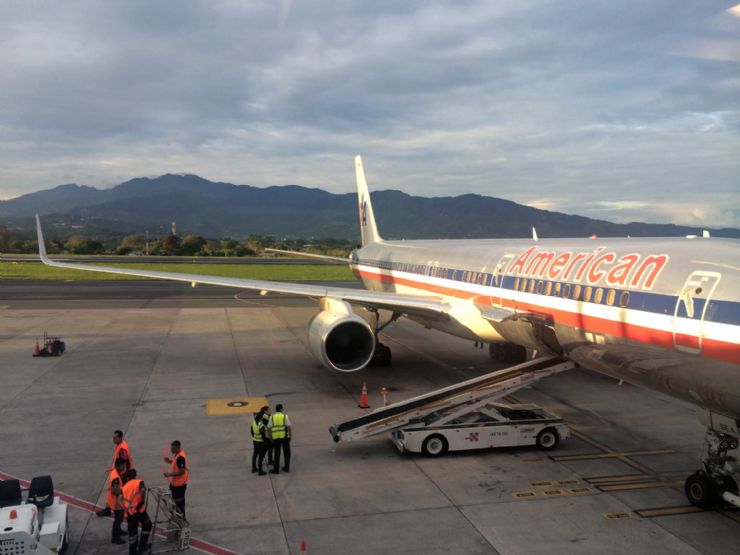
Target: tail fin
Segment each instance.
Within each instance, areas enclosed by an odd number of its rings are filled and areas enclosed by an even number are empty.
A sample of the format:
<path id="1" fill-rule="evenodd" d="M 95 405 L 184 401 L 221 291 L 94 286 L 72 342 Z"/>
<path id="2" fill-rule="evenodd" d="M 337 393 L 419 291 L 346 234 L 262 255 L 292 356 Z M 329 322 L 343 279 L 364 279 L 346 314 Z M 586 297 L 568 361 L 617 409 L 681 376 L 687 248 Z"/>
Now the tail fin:
<path id="1" fill-rule="evenodd" d="M 370 196 L 365 178 L 361 156 L 357 155 L 355 159 L 357 188 L 361 236 L 363 246 L 377 242 L 382 241 L 382 237 L 379 235 L 375 219 Z"/>

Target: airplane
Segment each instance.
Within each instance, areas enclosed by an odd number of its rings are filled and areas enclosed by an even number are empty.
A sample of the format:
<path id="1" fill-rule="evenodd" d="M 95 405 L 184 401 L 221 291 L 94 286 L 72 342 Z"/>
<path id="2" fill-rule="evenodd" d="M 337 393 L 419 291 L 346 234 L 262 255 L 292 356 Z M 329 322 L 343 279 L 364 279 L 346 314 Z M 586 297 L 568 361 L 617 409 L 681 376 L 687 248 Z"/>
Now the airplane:
<path id="1" fill-rule="evenodd" d="M 513 364 L 524 362 L 530 354 L 557 356 L 626 382 L 656 390 L 696 405 L 706 430 L 707 453 L 701 469 L 687 478 L 684 491 L 692 503 L 705 508 L 724 500 L 740 507 L 737 485 L 733 477 L 740 467 L 728 452 L 737 449 L 740 436 L 740 281 L 739 240 L 704 238 L 542 239 L 534 233 L 532 239 L 385 241 L 379 233 L 361 159 L 355 158 L 361 245 L 347 258 L 310 255 L 349 265 L 366 290 L 141 270 L 52 261 L 47 257 L 40 221 L 37 214 L 39 254 L 43 264 L 59 267 L 188 282 L 240 288 L 268 293 L 286 293 L 318 299 L 319 310 L 308 325 L 309 350 L 329 369 L 344 372 L 359 371 L 372 364 L 390 365 L 391 350 L 377 339 L 382 329 L 402 316 L 428 327 L 479 343 L 488 343 L 492 359 Z M 373 314 L 369 322 L 353 311 L 352 305 L 363 307 Z M 381 324 L 380 311 L 390 311 L 390 317 Z"/>

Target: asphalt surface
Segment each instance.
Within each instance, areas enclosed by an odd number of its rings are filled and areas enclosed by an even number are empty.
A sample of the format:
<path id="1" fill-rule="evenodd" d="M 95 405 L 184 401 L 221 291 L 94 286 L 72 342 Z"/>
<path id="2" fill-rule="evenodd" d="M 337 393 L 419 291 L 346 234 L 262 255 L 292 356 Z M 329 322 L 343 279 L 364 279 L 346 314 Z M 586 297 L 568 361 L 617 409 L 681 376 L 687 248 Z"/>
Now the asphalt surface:
<path id="1" fill-rule="evenodd" d="M 362 384 L 367 384 L 371 406 L 381 406 L 380 388 L 387 388 L 392 403 L 497 369 L 484 352 L 468 342 L 401 320 L 385 329 L 381 339 L 393 350 L 393 366 L 352 373 L 331 372 L 311 358 L 305 332 L 316 311 L 316 301 L 219 289 L 158 282 L 0 283 L 0 474 L 25 478 L 51 473 L 56 489 L 79 499 L 70 510 L 71 554 L 120 554 L 126 548 L 110 545 L 111 520 L 94 517 L 90 504 L 103 503 L 105 474 L 113 450 L 111 431 L 124 429 L 140 475 L 149 486 L 163 486 L 162 451 L 174 438 L 182 441 L 192 467 L 186 505 L 194 539 L 221 547 L 211 553 L 298 554 L 303 541 L 308 553 L 541 554 L 647 553 L 654 554 L 735 554 L 740 540 L 740 514 L 730 511 L 695 511 L 683 497 L 683 478 L 696 469 L 704 435 L 692 407 L 665 396 L 617 382 L 585 370 L 572 370 L 516 392 L 517 401 L 535 403 L 565 418 L 574 433 L 553 452 L 527 448 L 472 451 L 435 458 L 400 454 L 387 437 L 335 444 L 328 433 L 329 426 L 367 413 L 357 407 Z M 228 400 L 262 396 L 285 405 L 294 427 L 291 472 L 259 477 L 251 473 L 250 414 L 213 413 L 208 407 Z M 31 358 L 34 340 L 46 330 L 67 342 L 67 353 L 58 359 Z"/>

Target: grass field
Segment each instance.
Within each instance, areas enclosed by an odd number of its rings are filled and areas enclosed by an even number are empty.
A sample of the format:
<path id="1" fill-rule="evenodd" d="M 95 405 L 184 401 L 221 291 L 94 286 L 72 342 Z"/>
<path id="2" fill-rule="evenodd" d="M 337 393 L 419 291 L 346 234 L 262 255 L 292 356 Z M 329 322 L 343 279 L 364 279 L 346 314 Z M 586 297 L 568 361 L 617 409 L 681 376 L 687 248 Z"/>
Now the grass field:
<path id="1" fill-rule="evenodd" d="M 243 264 L 163 264 L 109 263 L 108 266 L 166 272 L 175 272 L 219 276 L 225 277 L 279 281 L 334 281 L 353 280 L 354 276 L 348 266 L 339 265 L 333 266 L 324 264 L 310 265 Z M 0 262 L 0 280 L 49 280 L 72 281 L 112 280 L 146 279 L 113 274 L 65 269 L 45 266 L 39 262 Z"/>

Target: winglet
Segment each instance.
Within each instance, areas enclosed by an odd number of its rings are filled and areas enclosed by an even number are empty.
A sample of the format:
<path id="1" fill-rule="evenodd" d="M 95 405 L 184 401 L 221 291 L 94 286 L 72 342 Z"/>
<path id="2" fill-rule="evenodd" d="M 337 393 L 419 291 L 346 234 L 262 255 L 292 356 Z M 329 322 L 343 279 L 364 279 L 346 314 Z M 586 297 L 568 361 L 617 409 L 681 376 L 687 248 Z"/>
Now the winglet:
<path id="1" fill-rule="evenodd" d="M 538 236 L 535 227 L 532 227 L 532 238 L 534 241 L 538 241 Z"/>
<path id="2" fill-rule="evenodd" d="M 703 230 L 702 233 L 702 237 L 705 238 L 710 238 L 711 236 L 710 231 L 708 230 Z"/>
<path id="3" fill-rule="evenodd" d="M 361 236 L 363 246 L 383 240 L 379 234 L 375 220 L 370 196 L 367 185 L 364 173 L 361 156 L 357 155 L 355 159 L 356 175 Z"/>
<path id="4" fill-rule="evenodd" d="M 36 213 L 37 234 L 39 253 L 40 258 L 43 263 L 49 265 L 50 261 L 47 256 L 44 239 L 43 237 L 39 215 Z"/>

